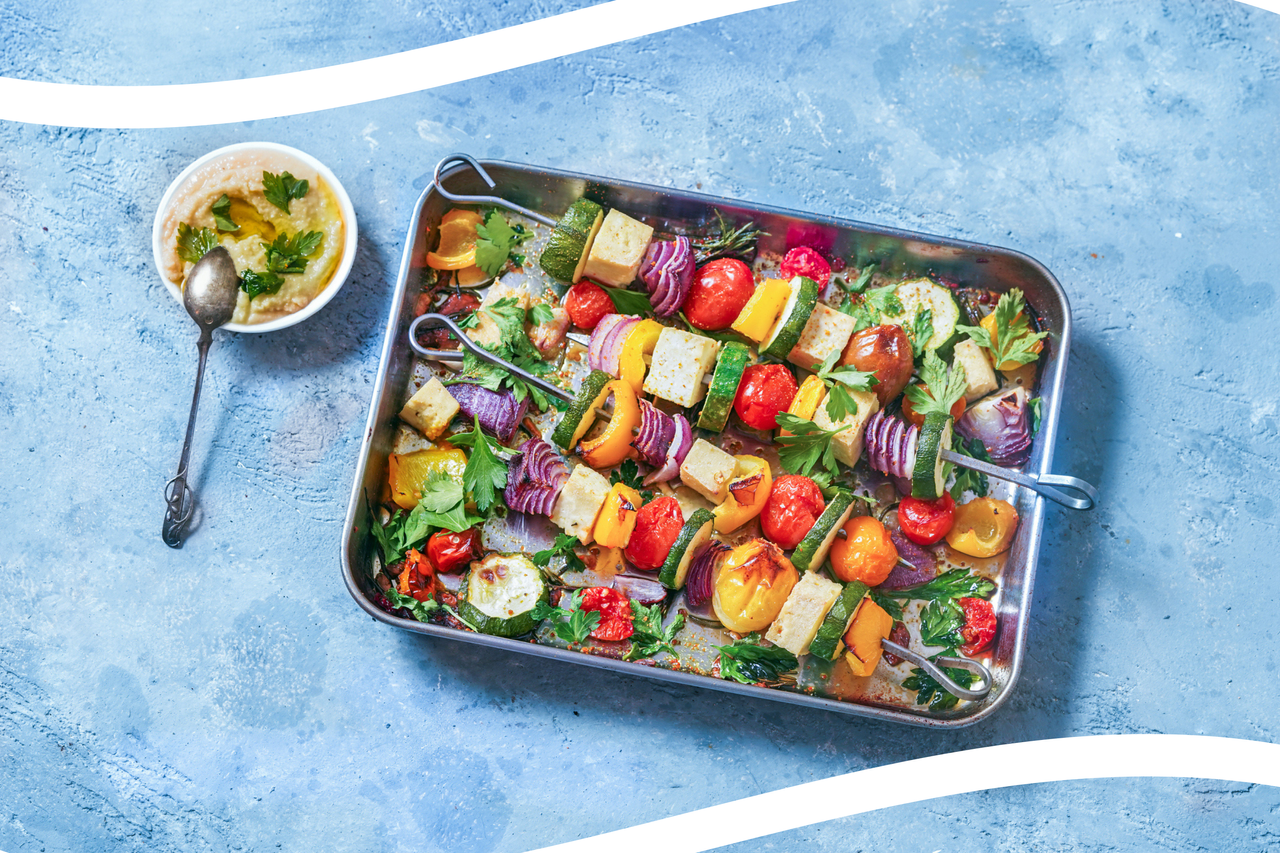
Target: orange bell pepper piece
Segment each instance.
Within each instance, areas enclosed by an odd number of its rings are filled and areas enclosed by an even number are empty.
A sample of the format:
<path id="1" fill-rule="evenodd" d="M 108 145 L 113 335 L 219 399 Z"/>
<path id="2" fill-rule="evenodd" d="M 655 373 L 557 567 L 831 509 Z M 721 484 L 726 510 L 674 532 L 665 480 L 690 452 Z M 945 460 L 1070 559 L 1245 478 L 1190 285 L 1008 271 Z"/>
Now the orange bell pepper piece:
<path id="1" fill-rule="evenodd" d="M 608 494 L 597 518 L 593 532 L 596 543 L 607 548 L 625 548 L 634 530 L 639 509 L 644 501 L 638 491 L 621 483 L 614 485 Z"/>
<path id="2" fill-rule="evenodd" d="M 882 640 L 889 637 L 894 623 L 893 617 L 867 596 L 860 602 L 850 626 L 842 638 L 846 648 L 844 657 L 854 675 L 861 677 L 870 676 L 876 668 L 883 654 Z"/>
<path id="3" fill-rule="evenodd" d="M 629 383 L 638 396 L 641 392 L 647 368 L 644 358 L 651 355 L 664 326 L 651 319 L 642 319 L 628 334 L 619 357 L 619 374 L 618 378 Z"/>
<path id="4" fill-rule="evenodd" d="M 611 395 L 613 402 L 613 413 L 603 431 L 597 437 L 582 442 L 579 446 L 579 452 L 583 460 L 590 466 L 597 469 L 612 467 L 627 458 L 631 451 L 632 432 L 639 427 L 640 413 L 638 398 L 631 385 L 623 380 L 613 380 L 606 385 L 606 399 Z"/>
<path id="5" fill-rule="evenodd" d="M 772 486 L 772 475 L 768 464 L 763 458 L 752 456 L 737 456 L 734 476 L 728 484 L 729 496 L 713 510 L 714 528 L 718 533 L 728 533 L 737 529 L 761 513 L 768 499 Z"/>
<path id="6" fill-rule="evenodd" d="M 426 260 L 429 267 L 439 270 L 457 270 L 475 265 L 475 244 L 478 238 L 477 231 L 477 222 L 469 217 L 461 216 L 441 223 L 439 227 L 439 242 L 436 251 L 427 253 Z"/>

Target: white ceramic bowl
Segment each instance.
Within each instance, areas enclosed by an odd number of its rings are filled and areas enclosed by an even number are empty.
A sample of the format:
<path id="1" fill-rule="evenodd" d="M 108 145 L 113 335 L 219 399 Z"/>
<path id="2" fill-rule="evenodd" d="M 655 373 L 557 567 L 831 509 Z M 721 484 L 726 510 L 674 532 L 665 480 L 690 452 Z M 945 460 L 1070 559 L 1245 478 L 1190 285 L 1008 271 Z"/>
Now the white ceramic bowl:
<path id="1" fill-rule="evenodd" d="M 221 328 L 238 333 L 261 333 L 279 330 L 303 321 L 317 312 L 334 297 L 347 278 L 354 261 L 357 243 L 357 227 L 354 209 L 346 190 L 330 169 L 314 157 L 291 147 L 271 142 L 243 142 L 217 149 L 195 160 L 172 182 L 161 199 L 153 226 L 153 255 L 157 270 L 163 282 L 181 308 L 183 291 L 165 276 L 164 249 L 162 229 L 164 218 L 175 197 L 194 172 L 211 162 L 233 153 L 248 151 L 274 151 L 290 156 L 314 168 L 332 190 L 339 205 L 344 224 L 344 242 L 342 259 L 323 290 L 302 309 L 271 321 L 253 324 L 229 323 Z"/>

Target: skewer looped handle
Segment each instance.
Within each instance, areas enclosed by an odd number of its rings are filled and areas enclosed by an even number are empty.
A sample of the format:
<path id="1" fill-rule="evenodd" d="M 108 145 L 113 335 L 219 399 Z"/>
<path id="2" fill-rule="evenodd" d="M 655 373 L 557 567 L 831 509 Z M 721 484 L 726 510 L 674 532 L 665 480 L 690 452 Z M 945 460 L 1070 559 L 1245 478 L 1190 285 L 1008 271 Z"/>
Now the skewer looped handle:
<path id="1" fill-rule="evenodd" d="M 992 690 L 993 682 L 990 672 L 982 664 L 966 658 L 940 657 L 936 661 L 931 661 L 923 656 L 884 638 L 881 643 L 883 649 L 914 664 L 922 669 L 949 693 L 961 699 L 977 701 L 985 697 Z M 975 689 L 962 687 L 947 675 L 938 664 L 951 668 L 965 669 L 978 679 Z"/>
<path id="2" fill-rule="evenodd" d="M 1089 483 L 1073 476 L 1050 474 L 1034 476 L 1004 468 L 944 449 L 940 453 L 943 459 L 960 467 L 975 470 L 995 478 L 1015 483 L 1071 509 L 1088 510 L 1095 506 L 1098 496 L 1098 490 Z M 1070 490 L 1084 496 L 1077 498 L 1060 490 L 1054 486 Z"/>
<path id="3" fill-rule="evenodd" d="M 522 369 L 478 345 L 455 321 L 445 315 L 429 313 L 420 316 L 413 321 L 408 330 L 409 343 L 413 350 L 425 358 L 439 361 L 460 362 L 462 358 L 461 350 L 439 350 L 421 346 L 417 339 L 417 331 L 420 325 L 446 326 L 466 349 L 478 358 L 507 371 L 550 396 L 571 403 L 574 397 L 570 392 Z"/>
<path id="4" fill-rule="evenodd" d="M 551 227 L 557 224 L 555 220 L 516 204 L 498 196 L 459 195 L 445 189 L 441 181 L 441 174 L 448 165 L 457 162 L 464 162 L 470 165 L 481 177 L 490 188 L 494 188 L 496 184 L 481 165 L 469 155 L 462 153 L 455 153 L 444 158 L 436 166 L 433 182 L 437 192 L 452 202 L 464 204 L 487 204 L 501 207 Z"/>

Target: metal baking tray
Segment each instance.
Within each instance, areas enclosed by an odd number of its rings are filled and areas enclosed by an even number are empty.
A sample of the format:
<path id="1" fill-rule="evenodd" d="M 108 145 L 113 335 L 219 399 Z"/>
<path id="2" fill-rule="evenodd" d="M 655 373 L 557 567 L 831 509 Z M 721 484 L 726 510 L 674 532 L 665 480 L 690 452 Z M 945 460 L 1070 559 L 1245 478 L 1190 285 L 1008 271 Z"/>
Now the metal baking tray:
<path id="1" fill-rule="evenodd" d="M 1022 521 L 998 575 L 996 644 L 985 657 L 994 685 L 988 696 L 939 713 L 915 705 L 891 684 L 872 684 L 842 699 L 734 682 L 711 676 L 644 665 L 550 646 L 474 633 L 392 616 L 373 603 L 376 548 L 370 535 L 370 502 L 382 493 L 397 426 L 397 413 L 408 394 L 407 387 L 418 365 L 407 338 L 437 222 L 454 205 L 432 185 L 421 196 L 409 223 L 365 434 L 358 459 L 342 541 L 342 569 L 346 585 L 357 605 L 371 616 L 395 628 L 537 656 L 554 662 L 547 665 L 579 664 L 703 688 L 933 728 L 954 728 L 972 725 L 994 713 L 1011 695 L 1022 667 L 1046 500 L 1026 488 L 1004 484 L 992 493 L 1013 503 Z M 733 219 L 752 219 L 771 235 L 761 240 L 760 250 L 782 252 L 799 242 L 825 241 L 832 256 L 879 261 L 882 270 L 894 274 L 933 275 L 954 283 L 1001 292 L 1020 287 L 1048 335 L 1040 369 L 1041 424 L 1024 471 L 1043 476 L 1050 473 L 1071 336 L 1071 317 L 1066 295 L 1054 276 L 1036 260 L 1012 250 L 665 188 L 513 163 L 481 161 L 497 188 L 487 188 L 474 170 L 458 164 L 439 176 L 452 194 L 499 195 L 516 204 L 555 217 L 584 195 L 610 208 L 617 207 L 667 233 L 711 224 L 716 209 Z"/>

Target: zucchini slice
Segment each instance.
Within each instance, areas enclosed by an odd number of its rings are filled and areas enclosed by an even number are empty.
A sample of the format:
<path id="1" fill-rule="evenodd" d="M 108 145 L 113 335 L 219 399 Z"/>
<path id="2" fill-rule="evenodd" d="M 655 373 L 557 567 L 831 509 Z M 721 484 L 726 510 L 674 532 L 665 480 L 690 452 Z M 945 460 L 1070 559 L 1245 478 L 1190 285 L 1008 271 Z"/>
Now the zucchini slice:
<path id="1" fill-rule="evenodd" d="M 579 391 L 573 402 L 569 405 L 552 434 L 552 441 L 564 451 L 570 452 L 587 432 L 594 420 L 594 409 L 604 405 L 609 393 L 608 384 L 614 378 L 600 370 L 593 370 L 583 381 Z"/>
<path id="2" fill-rule="evenodd" d="M 821 566 L 825 560 L 837 534 L 852 514 L 855 498 L 851 493 L 840 489 L 827 505 L 823 512 L 806 535 L 794 550 L 791 559 L 793 564 L 802 575 Z"/>
<path id="3" fill-rule="evenodd" d="M 914 467 L 912 474 L 912 497 L 929 500 L 939 498 L 945 489 L 946 477 L 941 451 L 951 446 L 952 419 L 947 413 L 931 412 L 926 416 L 924 424 L 919 433 Z"/>
<path id="4" fill-rule="evenodd" d="M 714 527 L 714 516 L 708 509 L 698 509 L 693 512 L 682 528 L 659 572 L 658 581 L 667 588 L 675 590 L 683 587 L 693 558 L 711 538 Z"/>
<path id="5" fill-rule="evenodd" d="M 538 261 L 546 273 L 559 280 L 576 283 L 580 280 L 594 239 L 602 224 L 604 217 L 603 208 L 598 204 L 582 197 L 573 203 L 554 228 Z"/>
<path id="6" fill-rule="evenodd" d="M 739 383 L 750 360 L 750 350 L 746 345 L 739 342 L 729 342 L 722 345 L 712 379 L 697 424 L 699 428 L 718 433 L 724 429 L 735 399 Z"/>
<path id="7" fill-rule="evenodd" d="M 961 336 L 956 330 L 962 315 L 960 306 L 950 289 L 927 278 L 905 281 L 897 287 L 895 294 L 903 307 L 903 313 L 895 315 L 884 314 L 883 322 L 905 327 L 917 317 L 920 312 L 926 309 L 930 311 L 932 334 L 923 347 L 923 351 L 937 350 L 940 356 L 947 358 Z"/>
<path id="8" fill-rule="evenodd" d="M 817 303 L 821 287 L 814 281 L 801 275 L 790 280 L 791 294 L 781 313 L 780 318 L 769 337 L 761 346 L 761 352 L 781 361 L 785 361 L 792 350 L 798 342 Z"/>
<path id="9" fill-rule="evenodd" d="M 868 586 L 858 581 L 853 581 L 846 585 L 823 621 L 809 647 L 810 654 L 827 661 L 835 660 L 843 646 L 843 637 L 854 617 L 860 602 L 869 590 Z"/>
<path id="10" fill-rule="evenodd" d="M 458 603 L 458 613 L 461 618 L 482 633 L 505 637 L 519 636 L 530 632 L 537 626 L 532 614 L 538 602 L 547 600 L 549 596 L 548 584 L 541 570 L 524 554 L 491 554 L 470 569 L 463 583 Z"/>

